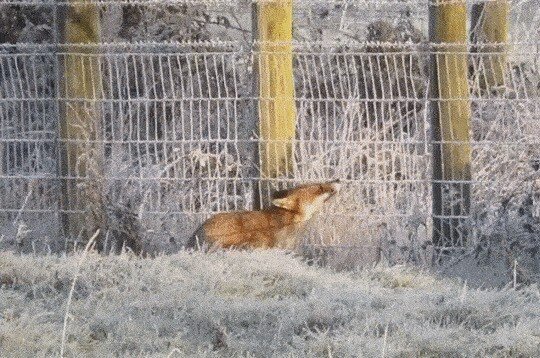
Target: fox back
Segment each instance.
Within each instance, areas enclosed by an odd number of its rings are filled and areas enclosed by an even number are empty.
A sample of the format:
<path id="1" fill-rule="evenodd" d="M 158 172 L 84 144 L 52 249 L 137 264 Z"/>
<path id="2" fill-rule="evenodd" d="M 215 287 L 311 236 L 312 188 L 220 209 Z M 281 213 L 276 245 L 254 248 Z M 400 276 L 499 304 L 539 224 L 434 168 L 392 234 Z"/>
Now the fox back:
<path id="1" fill-rule="evenodd" d="M 329 183 L 319 183 L 300 186 L 289 190 L 279 191 L 272 195 L 272 206 L 267 210 L 235 212 L 217 214 L 206 221 L 188 241 L 187 247 L 196 248 L 228 248 L 232 247 L 241 248 L 269 248 L 276 247 L 286 249 L 292 249 L 297 246 L 300 232 L 317 211 L 321 209 L 329 199 L 339 191 L 339 184 L 337 180 Z"/>

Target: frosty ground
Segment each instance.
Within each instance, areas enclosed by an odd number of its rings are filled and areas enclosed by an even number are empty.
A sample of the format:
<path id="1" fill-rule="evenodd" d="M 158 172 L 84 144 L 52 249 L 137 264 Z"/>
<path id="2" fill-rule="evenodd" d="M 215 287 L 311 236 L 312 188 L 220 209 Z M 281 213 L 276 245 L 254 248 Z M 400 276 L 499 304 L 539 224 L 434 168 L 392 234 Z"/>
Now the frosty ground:
<path id="1" fill-rule="evenodd" d="M 128 253 L 106 256 L 95 253 L 54 256 L 19 255 L 7 252 L 0 253 L 0 357 L 59 356 L 65 320 L 64 356 L 183 356 L 328 357 L 421 356 L 429 357 L 480 356 L 540 356 L 540 294 L 537 286 L 496 289 L 469 289 L 466 283 L 442 278 L 406 267 L 376 268 L 352 272 L 335 272 L 328 269 L 309 265 L 294 255 L 271 250 L 256 252 L 180 253 L 143 259 Z M 68 298 L 76 273 L 79 272 L 69 307 Z"/>

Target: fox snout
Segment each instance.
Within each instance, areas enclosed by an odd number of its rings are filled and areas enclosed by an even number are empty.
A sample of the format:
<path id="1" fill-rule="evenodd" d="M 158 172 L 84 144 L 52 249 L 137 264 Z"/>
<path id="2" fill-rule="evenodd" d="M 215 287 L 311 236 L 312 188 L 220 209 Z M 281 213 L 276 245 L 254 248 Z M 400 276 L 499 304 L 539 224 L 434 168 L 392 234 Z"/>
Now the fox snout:
<path id="1" fill-rule="evenodd" d="M 341 188 L 341 183 L 339 179 L 337 179 L 328 183 L 330 187 L 331 191 L 330 192 L 331 195 L 324 201 L 327 201 L 333 196 L 339 193 L 339 192 Z"/>

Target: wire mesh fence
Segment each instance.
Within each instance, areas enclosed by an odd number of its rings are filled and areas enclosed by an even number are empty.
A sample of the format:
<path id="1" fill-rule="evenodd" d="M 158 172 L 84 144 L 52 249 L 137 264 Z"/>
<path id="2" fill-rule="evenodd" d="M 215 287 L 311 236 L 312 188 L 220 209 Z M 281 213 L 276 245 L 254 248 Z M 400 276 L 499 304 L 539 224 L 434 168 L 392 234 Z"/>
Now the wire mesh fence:
<path id="1" fill-rule="evenodd" d="M 429 40 L 428 29 L 429 10 L 441 4 L 435 1 L 294 1 L 292 57 L 294 78 L 295 132 L 290 170 L 277 178 L 262 178 L 259 146 L 269 141 L 259 136 L 259 119 L 265 104 L 276 99 L 263 97 L 257 86 L 257 68 L 266 57 L 287 55 L 262 51 L 252 26 L 252 5 L 264 1 L 1 1 L 0 6 L 0 150 L 0 225 L 5 244 L 27 245 L 38 242 L 61 249 L 79 235 L 62 224 L 66 215 L 76 216 L 87 227 L 101 227 L 111 239 L 134 240 L 145 250 L 168 250 L 181 244 L 206 216 L 223 211 L 251 209 L 272 190 L 306 182 L 339 178 L 347 184 L 339 199 L 330 204 L 309 236 L 311 245 L 337 248 L 355 255 L 355 260 L 372 260 L 385 256 L 387 260 L 430 261 L 434 252 L 443 253 L 452 248 L 518 238 L 521 245 L 538 245 L 539 222 L 540 98 L 540 14 L 534 1 L 509 1 L 509 39 L 506 44 L 472 43 L 471 36 L 458 50 Z M 433 113 L 463 102 L 471 112 L 467 138 L 434 135 Z M 67 12 L 91 6 L 99 26 L 99 43 L 73 43 L 65 35 Z M 466 59 L 466 99 L 454 92 L 442 99 L 431 94 L 433 56 L 445 56 L 447 74 L 435 73 L 441 87 L 459 65 L 458 57 Z M 444 146 L 469 147 L 470 175 L 438 178 L 433 175 L 442 164 L 433 159 L 438 150 L 444 152 Z M 432 242 L 432 230 L 444 219 L 467 235 Z M 486 77 L 500 69 L 504 81 L 486 90 Z M 434 187 L 447 206 L 434 211 Z M 469 15 L 475 5 L 500 1 L 467 1 Z M 501 45 L 507 57 L 500 63 Z M 467 210 L 458 209 L 468 200 Z M 474 23 L 467 30 L 474 35 Z"/>

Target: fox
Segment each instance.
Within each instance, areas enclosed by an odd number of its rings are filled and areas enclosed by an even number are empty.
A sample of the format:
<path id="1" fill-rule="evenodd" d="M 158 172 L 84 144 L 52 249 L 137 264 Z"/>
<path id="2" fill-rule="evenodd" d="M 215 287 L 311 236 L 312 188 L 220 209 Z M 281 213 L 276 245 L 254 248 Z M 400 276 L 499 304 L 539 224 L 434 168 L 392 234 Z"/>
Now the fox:
<path id="1" fill-rule="evenodd" d="M 278 248 L 288 250 L 296 248 L 299 243 L 299 235 L 313 216 L 325 206 L 327 202 L 339 192 L 341 185 L 339 179 L 330 182 L 322 183 L 305 184 L 291 189 L 274 192 L 271 198 L 271 206 L 267 209 L 252 211 L 241 211 L 216 214 L 204 222 L 189 239 L 186 245 L 188 249 L 201 249 L 205 251 L 212 251 L 220 248 L 225 249 L 231 248 L 244 249 L 263 249 Z"/>

